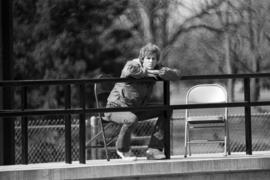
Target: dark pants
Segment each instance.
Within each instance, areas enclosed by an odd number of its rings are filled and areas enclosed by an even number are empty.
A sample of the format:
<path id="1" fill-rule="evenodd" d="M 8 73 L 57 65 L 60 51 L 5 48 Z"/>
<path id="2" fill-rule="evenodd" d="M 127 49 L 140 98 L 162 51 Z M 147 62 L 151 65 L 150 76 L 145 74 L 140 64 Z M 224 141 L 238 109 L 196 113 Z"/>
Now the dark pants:
<path id="1" fill-rule="evenodd" d="M 164 148 L 163 138 L 164 138 L 163 126 L 165 119 L 163 113 L 165 111 L 158 111 L 154 110 L 156 111 L 149 111 L 127 112 L 117 112 L 105 113 L 105 115 L 109 117 L 110 120 L 117 123 L 122 124 L 122 126 L 116 142 L 116 149 L 122 152 L 126 152 L 130 150 L 131 138 L 131 134 L 134 128 L 135 124 L 139 121 L 141 121 L 153 118 L 158 117 L 157 121 L 148 146 L 149 148 L 153 148 L 161 150 Z"/>

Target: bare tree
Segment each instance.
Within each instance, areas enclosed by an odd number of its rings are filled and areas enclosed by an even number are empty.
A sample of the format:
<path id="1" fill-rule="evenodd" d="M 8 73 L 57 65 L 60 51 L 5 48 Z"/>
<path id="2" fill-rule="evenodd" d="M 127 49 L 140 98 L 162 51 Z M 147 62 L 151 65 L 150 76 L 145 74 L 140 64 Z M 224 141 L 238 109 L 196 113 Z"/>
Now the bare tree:
<path id="1" fill-rule="evenodd" d="M 263 11 L 264 7 L 263 4 L 254 4 L 253 0 L 249 0 L 248 3 L 248 10 L 247 8 L 248 16 L 248 26 L 249 34 L 248 39 L 249 37 L 250 59 L 252 72 L 256 73 L 260 72 L 261 68 L 262 56 L 261 49 L 264 44 L 265 38 L 265 22 L 267 15 L 266 17 L 265 11 Z M 251 90 L 251 99 L 254 101 L 258 100 L 260 96 L 260 80 L 256 78 L 255 78 L 251 80 L 251 87 L 253 87 Z"/>
<path id="2" fill-rule="evenodd" d="M 131 1 L 132 6 L 137 15 L 140 19 L 138 22 L 140 21 L 141 35 L 140 35 L 145 41 L 159 44 L 163 50 L 163 59 L 167 59 L 166 58 L 171 48 L 176 44 L 178 40 L 183 34 L 191 31 L 197 29 L 202 29 L 202 28 L 218 32 L 223 31 L 218 27 L 214 27 L 200 22 L 199 20 L 206 16 L 211 16 L 210 12 L 223 4 L 223 0 L 202 0 L 198 5 L 197 3 L 196 8 L 192 8 L 186 5 L 183 0 L 139 0 L 137 1 Z M 181 14 L 176 17 L 175 14 L 179 13 L 179 10 Z"/>
<path id="3" fill-rule="evenodd" d="M 269 47 L 270 36 L 269 29 L 265 28 L 269 23 L 269 16 L 267 12 L 267 7 L 269 7 L 269 2 L 265 0 L 256 3 L 251 0 L 249 0 L 247 4 L 245 0 L 199 0 L 194 4 L 188 4 L 194 1 L 178 0 L 138 0 L 136 1 L 131 1 L 133 18 L 129 19 L 132 23 L 135 23 L 138 30 L 138 37 L 141 37 L 143 42 L 153 42 L 159 45 L 162 49 L 162 59 L 166 62 L 172 51 L 180 46 L 187 39 L 185 35 L 195 35 L 191 32 L 208 32 L 221 38 L 220 43 L 222 51 L 212 47 L 217 44 L 206 43 L 202 38 L 202 44 L 205 43 L 204 54 L 215 62 L 223 71 L 222 72 L 228 74 L 240 72 L 261 72 L 263 62 L 265 65 L 266 51 L 266 47 Z M 254 91 L 252 97 L 258 100 L 259 96 L 260 83 L 257 79 L 253 79 L 250 85 L 256 87 Z M 231 99 L 234 100 L 234 80 L 229 80 L 227 85 L 229 90 Z M 193 52 L 197 54 L 202 52 Z M 220 66 L 224 65 L 223 69 Z M 223 44 L 223 48 L 221 46 Z"/>
<path id="4" fill-rule="evenodd" d="M 240 20 L 238 24 L 239 26 L 233 32 L 231 40 L 232 45 L 231 50 L 233 59 L 232 66 L 238 68 L 241 72 L 252 73 L 257 73 L 261 72 L 263 68 L 266 61 L 268 61 L 267 57 L 269 54 L 269 49 L 268 34 L 270 29 L 269 26 L 269 20 L 270 18 L 268 10 L 270 6 L 270 2 L 262 0 L 263 1 L 257 1 L 249 0 L 247 4 L 245 0 L 238 0 L 238 5 L 234 7 Z M 260 93 L 261 83 L 259 79 L 255 78 L 251 80 L 251 98 L 254 102 L 260 98 Z"/>

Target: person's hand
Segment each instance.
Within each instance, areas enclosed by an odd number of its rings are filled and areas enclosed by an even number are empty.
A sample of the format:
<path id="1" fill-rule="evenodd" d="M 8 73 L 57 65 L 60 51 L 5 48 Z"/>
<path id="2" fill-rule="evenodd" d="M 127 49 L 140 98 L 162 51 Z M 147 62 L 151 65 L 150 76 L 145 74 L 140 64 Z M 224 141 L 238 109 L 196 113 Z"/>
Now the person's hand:
<path id="1" fill-rule="evenodd" d="M 168 80 L 178 80 L 180 77 L 180 71 L 179 71 L 175 69 L 171 69 L 167 67 L 162 67 L 159 71 L 159 76 L 161 79 Z"/>
<path id="2" fill-rule="evenodd" d="M 166 76 L 168 71 L 169 71 L 169 68 L 165 67 L 163 67 L 159 70 L 159 74 L 157 74 L 161 77 L 165 77 Z"/>

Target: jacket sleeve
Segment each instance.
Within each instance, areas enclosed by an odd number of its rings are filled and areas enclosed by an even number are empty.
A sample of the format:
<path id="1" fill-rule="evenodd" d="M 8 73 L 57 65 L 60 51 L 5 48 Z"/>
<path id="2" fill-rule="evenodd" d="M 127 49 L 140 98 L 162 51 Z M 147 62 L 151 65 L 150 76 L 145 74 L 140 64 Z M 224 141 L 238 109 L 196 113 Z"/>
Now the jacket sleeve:
<path id="1" fill-rule="evenodd" d="M 128 77 L 139 78 L 137 79 L 145 77 L 147 72 L 146 72 L 145 68 L 143 68 L 138 60 L 136 59 L 137 60 L 132 60 L 127 62 L 122 71 L 121 76 L 122 77 Z"/>
<path id="2" fill-rule="evenodd" d="M 181 74 L 180 70 L 176 69 L 172 69 L 167 67 L 162 67 L 159 71 L 159 77 L 165 80 L 172 80 L 170 81 L 179 80 L 181 78 Z"/>

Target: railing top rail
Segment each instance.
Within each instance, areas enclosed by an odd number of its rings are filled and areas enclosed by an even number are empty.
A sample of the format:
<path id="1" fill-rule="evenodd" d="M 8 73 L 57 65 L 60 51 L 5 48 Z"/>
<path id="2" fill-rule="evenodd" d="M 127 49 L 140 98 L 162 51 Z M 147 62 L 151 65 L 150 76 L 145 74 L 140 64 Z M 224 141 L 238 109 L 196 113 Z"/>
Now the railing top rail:
<path id="1" fill-rule="evenodd" d="M 158 81 L 163 81 L 162 79 L 146 78 L 142 79 L 126 78 L 103 78 L 101 79 L 64 79 L 58 80 L 60 79 L 40 80 L 10 80 L 0 81 L 0 86 L 22 86 L 43 85 L 57 85 L 74 84 L 90 83 L 89 84 L 100 82 L 127 82 Z M 270 77 L 270 73 L 252 73 L 248 74 L 221 74 L 203 75 L 199 75 L 183 76 L 178 80 L 192 80 L 213 79 L 228 79 L 247 78 Z"/>
<path id="2" fill-rule="evenodd" d="M 204 75 L 198 75 L 184 76 L 180 79 L 182 80 L 192 80 L 209 79 L 229 79 L 246 78 L 255 78 L 270 77 L 270 73 L 248 73 L 244 74 L 220 74 Z"/>
<path id="3" fill-rule="evenodd" d="M 12 80 L 0 81 L 0 86 L 29 86 L 48 85 L 57 85 L 76 84 L 85 84 L 83 83 L 89 84 L 105 82 L 140 82 L 145 81 L 143 82 L 152 81 L 164 81 L 160 79 L 148 78 L 141 79 L 127 78 L 101 78 L 99 79 L 59 79 L 41 80 Z"/>

